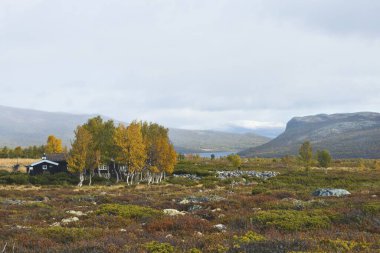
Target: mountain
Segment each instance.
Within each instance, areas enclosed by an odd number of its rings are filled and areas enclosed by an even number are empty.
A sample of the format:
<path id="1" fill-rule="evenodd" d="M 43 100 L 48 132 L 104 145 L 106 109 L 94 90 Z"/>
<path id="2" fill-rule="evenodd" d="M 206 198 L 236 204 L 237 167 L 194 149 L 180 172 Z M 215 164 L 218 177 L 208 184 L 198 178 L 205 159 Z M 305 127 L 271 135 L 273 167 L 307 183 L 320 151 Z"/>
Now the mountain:
<path id="1" fill-rule="evenodd" d="M 286 155 L 296 155 L 301 144 L 307 140 L 311 142 L 314 151 L 324 149 L 328 149 L 334 158 L 380 158 L 380 114 L 371 112 L 361 112 L 359 113 L 349 113 L 328 115 L 324 114 L 302 117 L 295 117 L 288 122 L 284 133 L 267 143 L 257 147 L 250 148 L 239 153 L 240 155 L 248 157 L 280 157 Z"/>
<path id="2" fill-rule="evenodd" d="M 73 138 L 73 131 L 79 125 L 84 123 L 90 118 L 97 115 L 81 115 L 65 113 L 49 112 L 0 106 L 0 146 L 6 146 L 11 147 L 20 146 L 41 145 L 45 143 L 48 136 L 52 134 L 61 139 L 65 145 L 70 145 L 70 142 Z M 245 149 L 249 147 L 261 145 L 271 139 L 250 133 L 248 134 L 240 134 L 212 131 L 184 130 L 181 129 L 169 128 L 169 136 L 178 152 L 201 152 L 205 150 L 218 151 L 237 151 Z M 106 120 L 111 118 L 101 116 Z"/>
<path id="3" fill-rule="evenodd" d="M 266 137 L 260 136 L 253 133 L 232 133 L 216 131 L 204 130 L 193 130 L 173 129 L 172 127 L 169 131 L 169 136 L 171 140 L 175 146 L 177 151 L 185 153 L 188 152 L 205 152 L 228 151 L 239 151 L 253 146 L 257 146 L 265 143 L 269 141 L 270 139 Z"/>

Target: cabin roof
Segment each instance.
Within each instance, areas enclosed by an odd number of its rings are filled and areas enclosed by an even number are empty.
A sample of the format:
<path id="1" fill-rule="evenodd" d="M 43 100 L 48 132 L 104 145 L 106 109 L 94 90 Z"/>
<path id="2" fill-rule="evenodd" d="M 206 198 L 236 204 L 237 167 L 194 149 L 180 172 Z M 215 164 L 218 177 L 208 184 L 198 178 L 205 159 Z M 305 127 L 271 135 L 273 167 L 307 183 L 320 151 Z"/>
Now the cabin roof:
<path id="1" fill-rule="evenodd" d="M 29 165 L 28 167 L 33 167 L 40 164 L 45 162 L 51 164 L 58 166 L 59 164 L 55 162 L 48 160 L 41 160 L 39 161 Z"/>
<path id="2" fill-rule="evenodd" d="M 67 159 L 67 154 L 65 153 L 54 153 L 50 154 L 46 154 L 46 160 L 54 161 L 55 162 L 59 162 L 66 161 Z"/>

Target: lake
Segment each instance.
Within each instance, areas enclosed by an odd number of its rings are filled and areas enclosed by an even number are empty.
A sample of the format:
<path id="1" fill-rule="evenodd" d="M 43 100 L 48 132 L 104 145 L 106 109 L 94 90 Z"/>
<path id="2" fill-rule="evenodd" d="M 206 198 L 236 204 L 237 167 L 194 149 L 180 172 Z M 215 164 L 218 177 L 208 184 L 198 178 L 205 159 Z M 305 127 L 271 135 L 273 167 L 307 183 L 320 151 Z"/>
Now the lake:
<path id="1" fill-rule="evenodd" d="M 193 153 L 194 155 L 198 155 L 203 158 L 211 158 L 211 155 L 214 154 L 216 159 L 217 158 L 228 156 L 228 155 L 236 153 L 237 152 L 201 152 L 199 153 Z"/>

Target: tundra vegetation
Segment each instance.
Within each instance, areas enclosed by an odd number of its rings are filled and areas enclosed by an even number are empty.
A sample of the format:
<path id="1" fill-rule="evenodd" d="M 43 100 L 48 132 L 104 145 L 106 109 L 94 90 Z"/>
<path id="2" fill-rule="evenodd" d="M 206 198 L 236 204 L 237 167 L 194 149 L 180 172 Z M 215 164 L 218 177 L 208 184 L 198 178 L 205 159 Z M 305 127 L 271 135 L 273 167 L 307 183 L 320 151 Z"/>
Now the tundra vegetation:
<path id="1" fill-rule="evenodd" d="M 309 171 L 304 171 L 305 163 L 297 157 L 290 156 L 279 159 L 241 158 L 240 170 L 231 159 L 223 158 L 210 159 L 183 155 L 173 169 L 176 176 L 167 176 L 158 184 L 148 184 L 147 180 L 136 184 L 128 184 L 123 175 L 123 180 L 100 178 L 94 173 L 91 186 L 87 185 L 90 179 L 86 177 L 81 188 L 76 187 L 80 179 L 75 175 L 64 174 L 31 176 L 24 173 L 1 171 L 0 176 L 0 249 L 9 252 L 194 252 L 380 252 L 380 173 L 379 162 L 374 160 L 333 160 L 327 169 L 320 166 L 318 160 L 312 157 L 309 163 Z M 163 149 L 152 137 L 148 143 L 146 132 L 150 125 L 136 123 L 131 130 L 133 134 L 141 128 L 145 151 L 135 158 L 115 157 L 116 162 L 120 159 L 130 159 L 137 172 L 141 169 L 140 155 L 147 159 L 152 166 L 162 166 L 153 155 L 156 149 Z M 340 197 L 316 197 L 312 193 L 321 188 L 335 188 L 347 190 L 352 194 Z M 276 176 L 265 179 L 248 175 L 240 171 L 277 172 Z M 217 177 L 219 171 L 230 171 L 231 177 Z M 117 146 L 128 150 L 128 145 L 121 141 Z M 136 135 L 137 144 L 141 145 L 141 136 Z M 124 126 L 117 130 L 128 135 Z M 141 151 L 140 147 L 129 147 L 135 149 Z M 153 131 L 160 131 L 156 125 Z M 83 128 L 86 134 L 91 131 Z M 85 134 L 84 143 L 89 136 Z"/>

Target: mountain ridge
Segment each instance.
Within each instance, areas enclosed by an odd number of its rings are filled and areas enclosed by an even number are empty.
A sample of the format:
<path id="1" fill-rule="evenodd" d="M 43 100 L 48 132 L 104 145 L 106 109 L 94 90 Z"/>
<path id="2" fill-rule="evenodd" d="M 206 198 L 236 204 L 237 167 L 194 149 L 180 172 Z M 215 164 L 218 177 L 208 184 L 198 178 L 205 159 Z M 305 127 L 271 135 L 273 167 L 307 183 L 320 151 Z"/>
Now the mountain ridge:
<path id="1" fill-rule="evenodd" d="M 4 106 L 0 105 L 0 146 L 7 146 L 11 147 L 20 146 L 41 145 L 45 143 L 48 135 L 53 134 L 57 137 L 62 139 L 64 145 L 70 145 L 70 140 L 72 140 L 74 131 L 77 126 L 84 123 L 90 118 L 98 115 L 95 114 L 76 114 L 61 112 L 49 112 L 31 109 L 26 109 Z M 215 152 L 220 151 L 239 151 L 251 147 L 252 145 L 257 146 L 269 141 L 270 139 L 253 133 L 245 134 L 240 134 L 209 130 L 189 130 L 173 128 L 169 128 L 169 136 L 178 152 L 201 152 L 205 149 Z M 107 120 L 112 118 L 101 115 L 103 119 Z M 113 120 L 117 123 L 125 123 L 121 121 Z"/>
<path id="2" fill-rule="evenodd" d="M 372 112 L 359 112 L 355 113 L 320 114 L 301 117 L 294 117 L 287 123 L 285 131 L 280 135 L 269 142 L 262 145 L 245 150 L 239 153 L 241 156 L 278 157 L 288 155 L 294 155 L 298 154 L 298 149 L 302 142 L 307 141 L 311 142 L 315 150 L 328 149 L 334 158 L 380 158 L 380 113 Z"/>

